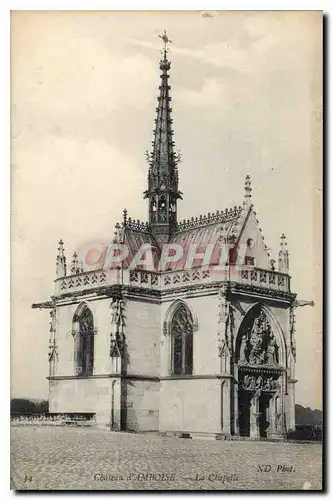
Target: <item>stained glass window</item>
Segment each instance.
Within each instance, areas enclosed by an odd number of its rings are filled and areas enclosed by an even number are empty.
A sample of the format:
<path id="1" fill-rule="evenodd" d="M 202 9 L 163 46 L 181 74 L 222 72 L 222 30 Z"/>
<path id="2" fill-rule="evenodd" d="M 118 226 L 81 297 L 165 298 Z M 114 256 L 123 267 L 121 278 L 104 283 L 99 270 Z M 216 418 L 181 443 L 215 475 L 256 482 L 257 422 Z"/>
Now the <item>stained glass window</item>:
<path id="1" fill-rule="evenodd" d="M 77 319 L 79 326 L 77 334 L 76 357 L 77 375 L 82 376 L 89 376 L 93 374 L 94 350 L 94 330 L 93 317 L 92 313 L 88 307 L 85 307 L 80 313 Z"/>
<path id="2" fill-rule="evenodd" d="M 173 316 L 171 324 L 172 355 L 172 373 L 177 375 L 188 374 L 192 374 L 193 368 L 193 319 L 190 311 L 184 304 L 180 304 L 177 308 Z"/>

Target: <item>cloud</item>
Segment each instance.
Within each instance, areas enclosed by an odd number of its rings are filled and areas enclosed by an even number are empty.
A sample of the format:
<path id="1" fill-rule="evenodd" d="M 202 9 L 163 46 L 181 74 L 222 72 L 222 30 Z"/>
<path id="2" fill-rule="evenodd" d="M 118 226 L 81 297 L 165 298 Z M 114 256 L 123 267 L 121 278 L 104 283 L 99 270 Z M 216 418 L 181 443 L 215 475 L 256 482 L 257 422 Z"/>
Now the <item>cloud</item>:
<path id="1" fill-rule="evenodd" d="M 215 11 L 205 11 L 201 13 L 201 16 L 204 18 L 212 18 L 217 16 L 219 14 Z"/>
<path id="2" fill-rule="evenodd" d="M 116 52 L 111 52 L 97 39 L 88 38 L 80 39 L 69 37 L 63 39 L 51 29 L 45 31 L 42 44 L 32 40 L 29 46 L 25 48 L 23 37 L 20 44 L 17 40 L 13 45 L 12 86 L 12 114 L 15 127 L 14 136 L 19 136 L 27 128 L 39 130 L 39 133 L 52 132 L 57 124 L 72 121 L 75 116 L 80 118 L 74 126 L 80 128 L 85 123 L 109 112 L 115 112 L 129 108 L 140 110 L 146 107 L 155 91 L 156 83 L 158 79 L 158 68 L 143 54 L 132 54 L 127 57 L 122 57 Z M 40 34 L 35 37 L 39 40 Z"/>
<path id="3" fill-rule="evenodd" d="M 222 103 L 225 88 L 222 82 L 218 79 L 213 78 L 209 78 L 204 80 L 202 87 L 198 90 L 188 89 L 184 87 L 176 87 L 174 92 L 176 96 L 174 100 L 176 104 L 192 107 L 197 107 L 204 108 L 208 112 L 216 106 Z"/>

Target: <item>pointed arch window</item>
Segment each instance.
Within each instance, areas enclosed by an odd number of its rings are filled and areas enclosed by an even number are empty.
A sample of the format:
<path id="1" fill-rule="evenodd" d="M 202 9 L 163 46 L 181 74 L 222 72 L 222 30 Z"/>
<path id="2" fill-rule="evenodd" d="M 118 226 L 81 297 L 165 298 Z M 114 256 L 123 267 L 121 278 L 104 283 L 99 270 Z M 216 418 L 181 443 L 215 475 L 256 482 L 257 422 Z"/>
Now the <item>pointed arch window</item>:
<path id="1" fill-rule="evenodd" d="M 93 375 L 94 361 L 94 326 L 93 315 L 89 307 L 85 306 L 79 312 L 74 315 L 73 321 L 76 326 L 76 344 L 75 348 L 76 352 L 76 372 L 78 376 L 89 376 Z"/>
<path id="2" fill-rule="evenodd" d="M 175 311 L 171 323 L 171 354 L 172 352 L 171 361 L 171 368 L 172 374 L 179 375 L 191 375 L 193 371 L 193 318 L 191 312 L 184 304 L 180 304 Z"/>

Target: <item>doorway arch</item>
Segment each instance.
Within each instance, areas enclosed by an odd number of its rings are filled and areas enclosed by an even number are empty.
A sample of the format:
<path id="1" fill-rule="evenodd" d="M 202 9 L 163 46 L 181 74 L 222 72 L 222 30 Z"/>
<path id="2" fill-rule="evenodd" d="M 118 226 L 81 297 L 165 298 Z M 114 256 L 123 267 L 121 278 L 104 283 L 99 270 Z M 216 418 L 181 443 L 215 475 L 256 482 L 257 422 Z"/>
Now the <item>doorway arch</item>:
<path id="1" fill-rule="evenodd" d="M 261 438 L 269 437 L 281 433 L 282 429 L 278 429 L 278 422 L 276 406 L 276 398 L 283 402 L 283 390 L 285 378 L 286 356 L 286 346 L 282 330 L 278 322 L 268 307 L 261 303 L 256 303 L 246 314 L 238 330 L 235 347 L 235 356 L 236 372 L 238 380 L 237 396 L 238 402 L 238 426 L 240 435 Z"/>

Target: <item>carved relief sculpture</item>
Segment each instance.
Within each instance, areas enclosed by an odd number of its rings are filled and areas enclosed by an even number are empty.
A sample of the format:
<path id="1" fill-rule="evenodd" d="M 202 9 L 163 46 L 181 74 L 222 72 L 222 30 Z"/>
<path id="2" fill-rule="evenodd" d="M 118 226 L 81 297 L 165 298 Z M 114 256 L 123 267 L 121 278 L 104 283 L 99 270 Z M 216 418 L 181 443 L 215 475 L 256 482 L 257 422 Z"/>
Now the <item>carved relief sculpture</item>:
<path id="1" fill-rule="evenodd" d="M 256 391 L 260 389 L 262 391 L 275 391 L 279 388 L 279 384 L 277 379 L 272 376 L 253 375 L 245 374 L 243 378 L 240 379 L 240 388 L 244 390 L 252 391 Z"/>
<path id="2" fill-rule="evenodd" d="M 118 357 L 122 358 L 124 350 L 124 339 L 123 326 L 125 325 L 124 312 L 125 305 L 123 300 L 119 299 L 116 299 L 111 302 L 110 306 L 111 312 L 111 325 L 112 325 L 110 337 L 110 358 Z"/>
<path id="3" fill-rule="evenodd" d="M 248 326 L 246 333 L 243 333 L 239 346 L 239 361 L 241 364 L 264 365 L 274 365 L 278 364 L 278 346 L 275 337 L 268 319 L 264 311 L 261 310 L 258 316 L 254 319 L 252 326 Z"/>
<path id="4" fill-rule="evenodd" d="M 289 315 L 290 321 L 290 351 L 293 357 L 294 361 L 296 361 L 296 348 L 295 329 L 295 311 L 293 306 L 291 306 L 290 309 L 290 317 Z"/>
<path id="5" fill-rule="evenodd" d="M 54 377 L 55 373 L 55 362 L 59 360 L 58 349 L 55 336 L 56 332 L 56 310 L 54 307 L 50 312 L 50 327 L 49 350 L 48 354 L 49 368 L 49 375 Z"/>
<path id="6" fill-rule="evenodd" d="M 242 363 L 246 363 L 247 361 L 246 357 L 247 345 L 247 336 L 243 334 L 240 347 L 240 351 L 239 362 Z"/>
<path id="7" fill-rule="evenodd" d="M 227 291 L 226 287 L 222 287 L 219 289 L 218 300 L 218 310 L 219 308 L 218 317 L 218 356 L 227 356 L 229 357 L 232 351 L 233 320 L 233 313 L 232 306 L 230 302 L 227 298 Z"/>

